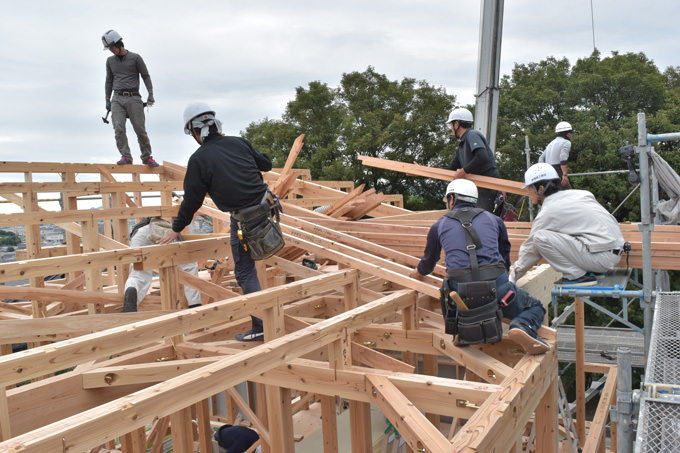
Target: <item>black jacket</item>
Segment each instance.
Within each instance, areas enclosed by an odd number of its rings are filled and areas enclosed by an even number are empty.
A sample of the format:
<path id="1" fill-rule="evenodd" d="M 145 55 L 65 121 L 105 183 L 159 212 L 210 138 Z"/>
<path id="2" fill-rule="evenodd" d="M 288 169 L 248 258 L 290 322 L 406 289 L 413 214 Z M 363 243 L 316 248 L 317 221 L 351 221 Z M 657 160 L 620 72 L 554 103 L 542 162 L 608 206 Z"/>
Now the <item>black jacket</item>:
<path id="1" fill-rule="evenodd" d="M 268 156 L 252 146 L 249 141 L 240 137 L 228 136 L 213 133 L 206 138 L 203 143 L 194 153 L 189 160 L 184 181 L 184 197 L 173 223 L 173 231 L 179 232 L 191 222 L 194 214 L 201 206 L 206 194 L 208 194 L 220 210 L 230 212 L 258 204 L 266 192 L 267 187 L 263 180 L 261 172 L 272 170 L 272 163 Z"/>

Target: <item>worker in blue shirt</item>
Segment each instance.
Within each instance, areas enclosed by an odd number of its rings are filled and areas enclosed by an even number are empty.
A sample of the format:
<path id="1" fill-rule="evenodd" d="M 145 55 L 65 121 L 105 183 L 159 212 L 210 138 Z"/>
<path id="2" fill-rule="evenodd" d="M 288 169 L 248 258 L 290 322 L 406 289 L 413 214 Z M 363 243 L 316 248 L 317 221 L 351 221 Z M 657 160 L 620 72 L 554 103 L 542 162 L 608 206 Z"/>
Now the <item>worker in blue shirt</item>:
<path id="1" fill-rule="evenodd" d="M 509 338 L 520 345 L 528 354 L 540 354 L 550 349 L 549 345 L 539 338 L 537 333 L 546 313 L 542 303 L 508 280 L 508 271 L 510 264 L 510 245 L 505 225 L 501 219 L 487 211 L 475 207 L 478 196 L 477 188 L 473 182 L 465 179 L 457 179 L 448 184 L 444 200 L 449 211 L 432 225 L 428 233 L 424 255 L 409 277 L 420 279 L 432 272 L 444 249 L 447 277 L 444 281 L 443 291 L 457 291 L 465 302 L 466 298 L 461 289 L 471 287 L 470 283 L 486 282 L 491 289 L 490 296 L 481 295 L 477 300 L 475 294 L 468 299 L 470 311 L 459 309 L 451 317 L 457 317 L 457 341 L 470 344 L 501 341 L 502 329 L 492 340 L 487 332 L 472 332 L 471 336 L 480 335 L 479 341 L 465 337 L 462 318 L 477 310 L 488 306 L 492 314 L 502 311 L 502 317 L 510 319 Z M 473 218 L 470 222 L 457 220 L 466 212 Z M 485 300 L 484 307 L 472 306 L 479 300 Z M 484 318 L 477 325 L 483 324 Z"/>

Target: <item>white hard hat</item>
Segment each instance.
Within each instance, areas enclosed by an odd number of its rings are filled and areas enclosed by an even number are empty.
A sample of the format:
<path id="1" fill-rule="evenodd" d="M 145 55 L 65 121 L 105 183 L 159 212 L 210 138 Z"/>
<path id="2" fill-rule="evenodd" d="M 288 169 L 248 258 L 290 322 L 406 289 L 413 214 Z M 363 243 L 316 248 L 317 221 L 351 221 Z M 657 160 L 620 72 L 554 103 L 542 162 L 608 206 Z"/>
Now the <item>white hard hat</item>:
<path id="1" fill-rule="evenodd" d="M 107 50 L 110 46 L 116 43 L 121 40 L 122 40 L 122 36 L 117 32 L 112 29 L 104 33 L 101 39 L 104 46 L 103 50 Z"/>
<path id="2" fill-rule="evenodd" d="M 193 129 L 201 129 L 200 137 L 203 139 L 208 136 L 210 131 L 210 126 L 216 126 L 218 134 L 222 132 L 222 124 L 215 116 L 215 111 L 203 102 L 195 102 L 190 104 L 185 108 L 183 116 L 184 126 L 184 131 L 187 135 L 191 135 Z"/>
<path id="3" fill-rule="evenodd" d="M 566 132 L 573 131 L 571 124 L 565 121 L 561 121 L 556 125 L 555 129 L 555 133 Z"/>
<path id="4" fill-rule="evenodd" d="M 525 173 L 525 186 L 522 188 L 525 188 L 536 183 L 540 181 L 559 180 L 559 177 L 555 169 L 552 165 L 545 163 L 536 163 L 529 168 Z"/>
<path id="5" fill-rule="evenodd" d="M 472 113 L 468 110 L 464 108 L 456 108 L 450 113 L 446 124 L 450 124 L 456 121 L 460 121 L 472 123 L 474 121 L 473 118 Z"/>
<path id="6" fill-rule="evenodd" d="M 472 203 L 476 203 L 478 198 L 478 191 L 476 185 L 472 181 L 465 179 L 456 179 L 449 183 L 447 187 L 445 196 L 443 201 L 446 201 L 446 197 L 450 194 L 454 194 L 458 200 L 464 201 L 468 201 Z"/>

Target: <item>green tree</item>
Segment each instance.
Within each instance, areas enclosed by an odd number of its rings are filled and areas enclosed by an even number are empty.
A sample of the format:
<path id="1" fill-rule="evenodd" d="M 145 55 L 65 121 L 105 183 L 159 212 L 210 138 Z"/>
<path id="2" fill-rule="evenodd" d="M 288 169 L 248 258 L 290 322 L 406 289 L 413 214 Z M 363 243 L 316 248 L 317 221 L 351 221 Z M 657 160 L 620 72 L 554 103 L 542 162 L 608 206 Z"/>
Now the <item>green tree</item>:
<path id="1" fill-rule="evenodd" d="M 561 120 L 569 121 L 575 129 L 569 163 L 569 173 L 581 173 L 623 169 L 627 168 L 620 156 L 620 147 L 629 143 L 637 144 L 637 112 L 647 113 L 649 131 L 673 126 L 673 120 L 663 121 L 680 112 L 665 112 L 664 108 L 673 109 L 667 103 L 669 88 L 678 87 L 678 72 L 670 69 L 664 74 L 642 53 L 619 54 L 615 52 L 609 57 L 603 59 L 596 50 L 591 56 L 581 59 L 572 67 L 566 59 L 558 60 L 551 57 L 541 62 L 515 66 L 511 75 L 503 78 L 499 112 L 498 154 L 501 177 L 520 181 L 527 164 L 524 153 L 525 136 L 529 137 L 532 163 L 536 162 L 543 149 L 554 137 L 554 125 Z M 612 211 L 625 199 L 633 188 L 628 182 L 627 175 L 571 177 L 574 187 L 592 191 L 603 205 Z M 639 196 L 636 192 L 616 213 L 619 220 L 639 220 Z"/>
<path id="2" fill-rule="evenodd" d="M 392 81 L 369 66 L 365 72 L 344 73 L 338 89 L 332 89 L 319 81 L 311 82 L 307 88 L 297 87 L 295 100 L 289 102 L 280 121 L 266 120 L 248 125 L 245 135 L 253 144 L 269 154 L 276 166 L 282 166 L 295 137 L 305 132 L 305 144 L 295 163 L 295 168 L 309 168 L 313 178 L 321 180 L 349 180 L 359 184 L 364 183 L 380 192 L 404 194 L 408 207 L 419 209 L 440 207 L 444 185 L 431 183 L 421 178 L 411 178 L 399 173 L 363 166 L 356 156 L 363 155 L 441 167 L 451 160 L 455 149 L 449 142 L 449 134 L 442 122 L 456 99 L 441 88 L 433 87 L 422 81 L 406 78 L 401 81 Z"/>

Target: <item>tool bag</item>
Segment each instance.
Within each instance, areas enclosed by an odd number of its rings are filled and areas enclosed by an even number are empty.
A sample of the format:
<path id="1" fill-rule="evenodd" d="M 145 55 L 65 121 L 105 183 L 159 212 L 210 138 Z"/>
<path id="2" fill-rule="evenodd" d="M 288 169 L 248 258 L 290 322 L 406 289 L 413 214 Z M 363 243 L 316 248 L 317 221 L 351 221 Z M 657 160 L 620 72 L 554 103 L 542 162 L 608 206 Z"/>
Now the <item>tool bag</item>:
<path id="1" fill-rule="evenodd" d="M 457 335 L 457 341 L 458 345 L 493 343 L 501 341 L 502 337 L 502 312 L 498 299 L 495 279 L 506 269 L 497 265 L 486 266 L 481 271 L 478 265 L 476 249 L 482 246 L 477 234 L 472 226 L 472 219 L 481 213 L 484 209 L 476 208 L 461 208 L 446 213 L 445 215 L 460 222 L 466 233 L 467 248 L 470 258 L 471 267 L 470 271 L 462 274 L 456 270 L 454 274 L 449 273 L 440 292 L 443 313 L 445 321 L 445 330 L 447 334 Z M 449 296 L 452 281 L 457 284 L 457 293 L 469 309 L 459 309 Z"/>
<path id="2" fill-rule="evenodd" d="M 285 243 L 280 227 L 280 218 L 279 214 L 282 210 L 279 200 L 268 188 L 263 198 L 257 205 L 236 211 L 231 214 L 238 221 L 238 234 L 241 244 L 250 255 L 253 260 L 261 260 L 269 258 L 284 247 Z"/>

